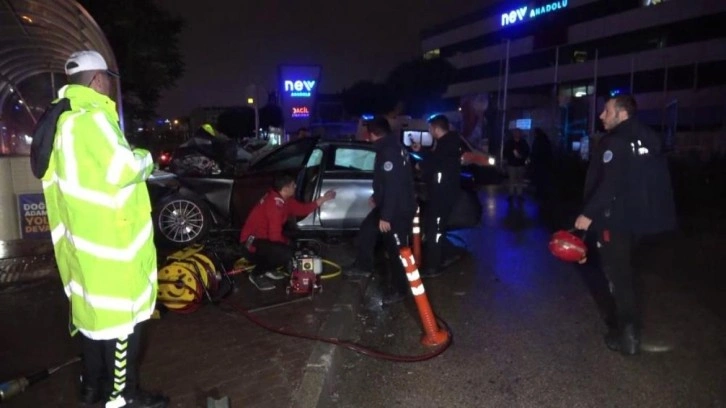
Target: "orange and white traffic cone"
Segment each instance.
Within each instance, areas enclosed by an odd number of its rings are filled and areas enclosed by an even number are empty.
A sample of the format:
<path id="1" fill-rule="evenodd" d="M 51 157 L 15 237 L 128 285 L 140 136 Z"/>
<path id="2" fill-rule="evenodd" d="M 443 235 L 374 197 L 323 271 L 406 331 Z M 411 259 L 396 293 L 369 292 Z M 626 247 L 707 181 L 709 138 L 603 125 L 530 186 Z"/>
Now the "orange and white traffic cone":
<path id="1" fill-rule="evenodd" d="M 403 264 L 419 313 L 423 327 L 425 332 L 421 339 L 422 344 L 428 346 L 438 346 L 443 344 L 449 340 L 449 333 L 439 328 L 436 319 L 429 302 L 413 255 L 410 248 L 405 246 L 401 246 L 399 241 L 400 254 L 399 256 Z"/>
<path id="2" fill-rule="evenodd" d="M 413 255 L 415 259 L 417 265 L 420 265 L 422 260 L 421 252 L 422 250 L 421 232 L 420 221 L 420 207 L 417 207 L 416 214 L 413 220 L 412 237 L 412 243 Z"/>

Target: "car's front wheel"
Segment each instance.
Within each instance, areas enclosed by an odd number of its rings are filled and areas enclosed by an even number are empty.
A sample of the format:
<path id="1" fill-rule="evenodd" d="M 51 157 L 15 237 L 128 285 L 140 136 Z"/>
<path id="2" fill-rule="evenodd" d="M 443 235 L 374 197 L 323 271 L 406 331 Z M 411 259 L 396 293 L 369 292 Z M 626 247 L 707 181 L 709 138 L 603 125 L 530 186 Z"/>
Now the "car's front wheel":
<path id="1" fill-rule="evenodd" d="M 163 246 L 183 247 L 194 243 L 206 237 L 212 224 L 211 216 L 207 206 L 200 200 L 194 197 L 176 194 L 163 199 L 156 208 L 154 212 L 154 221 L 158 243 Z"/>

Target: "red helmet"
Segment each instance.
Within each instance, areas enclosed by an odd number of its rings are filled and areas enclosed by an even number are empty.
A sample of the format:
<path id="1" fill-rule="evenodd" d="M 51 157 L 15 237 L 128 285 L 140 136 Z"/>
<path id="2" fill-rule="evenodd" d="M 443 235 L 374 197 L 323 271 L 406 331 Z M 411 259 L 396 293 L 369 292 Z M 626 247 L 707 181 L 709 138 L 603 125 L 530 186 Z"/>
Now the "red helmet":
<path id="1" fill-rule="evenodd" d="M 569 231 L 561 230 L 553 234 L 549 243 L 549 251 L 556 257 L 567 262 L 578 262 L 584 259 L 587 254 L 587 247 L 581 238 Z"/>

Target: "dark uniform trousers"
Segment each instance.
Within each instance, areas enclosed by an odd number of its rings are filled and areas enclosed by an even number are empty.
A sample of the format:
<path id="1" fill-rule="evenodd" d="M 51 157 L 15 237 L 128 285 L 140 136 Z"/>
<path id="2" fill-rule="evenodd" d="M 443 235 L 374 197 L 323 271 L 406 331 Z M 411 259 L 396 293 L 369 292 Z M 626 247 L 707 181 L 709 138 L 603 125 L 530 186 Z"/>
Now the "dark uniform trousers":
<path id="1" fill-rule="evenodd" d="M 452 252 L 453 245 L 446 236 L 445 227 L 448 223 L 453 207 L 455 203 L 451 199 L 445 200 L 438 198 L 433 198 L 423 213 L 423 221 L 422 230 L 424 238 L 424 265 L 426 269 L 435 269 L 439 267 L 442 261 L 442 256 L 445 260 Z"/>
<path id="2" fill-rule="evenodd" d="M 138 370 L 141 330 L 140 324 L 136 324 L 133 334 L 120 338 L 108 340 L 95 340 L 82 336 L 83 367 L 82 372 L 84 386 L 102 390 L 106 395 L 110 395 L 109 400 L 113 400 L 121 396 L 131 396 L 138 390 L 139 381 Z"/>
<path id="3" fill-rule="evenodd" d="M 610 289 L 615 305 L 614 317 L 616 317 L 619 327 L 630 323 L 640 326 L 640 320 L 639 309 L 636 294 L 631 257 L 634 241 L 632 235 L 628 233 L 603 231 L 599 233 L 598 243 L 601 267 L 610 283 Z"/>
<path id="4" fill-rule="evenodd" d="M 292 246 L 284 243 L 271 241 L 264 239 L 255 239 L 253 244 L 256 250 L 251 256 L 253 261 L 256 265 L 255 269 L 251 273 L 257 276 L 262 275 L 269 271 L 288 264 L 294 255 L 295 251 Z"/>
<path id="5" fill-rule="evenodd" d="M 378 208 L 374 208 L 369 213 L 362 223 L 360 229 L 358 237 L 358 255 L 356 260 L 361 268 L 373 270 L 375 246 L 381 234 L 385 250 L 388 257 L 388 269 L 390 272 L 384 280 L 388 284 L 395 290 L 404 293 L 408 290 L 409 286 L 408 282 L 402 262 L 399 257 L 400 253 L 399 248 L 394 237 L 394 233 L 397 235 L 402 245 L 407 245 L 410 232 L 412 228 L 413 219 L 408 217 L 391 221 L 391 232 L 383 234 L 379 231 L 380 212 Z"/>

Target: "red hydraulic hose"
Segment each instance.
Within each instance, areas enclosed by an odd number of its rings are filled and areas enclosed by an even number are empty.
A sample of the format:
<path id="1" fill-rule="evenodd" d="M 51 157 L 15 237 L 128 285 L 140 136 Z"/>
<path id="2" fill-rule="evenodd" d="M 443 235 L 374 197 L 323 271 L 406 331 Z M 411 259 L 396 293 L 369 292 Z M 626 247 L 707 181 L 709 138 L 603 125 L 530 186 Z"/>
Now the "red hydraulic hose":
<path id="1" fill-rule="evenodd" d="M 238 306 L 233 305 L 228 307 L 219 307 L 229 314 L 237 314 L 241 315 L 257 325 L 272 332 L 287 336 L 321 342 L 343 347 L 361 354 L 378 359 L 389 361 L 410 363 L 415 362 L 420 362 L 432 359 L 443 353 L 451 344 L 453 340 L 453 334 L 445 321 L 437 316 L 436 319 L 440 326 L 449 333 L 447 341 L 429 352 L 421 355 L 405 356 L 388 353 L 373 349 L 351 341 L 293 332 L 282 328 L 275 328 L 267 324 L 253 315 L 247 310 Z"/>

